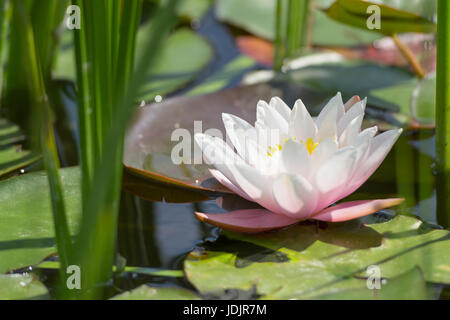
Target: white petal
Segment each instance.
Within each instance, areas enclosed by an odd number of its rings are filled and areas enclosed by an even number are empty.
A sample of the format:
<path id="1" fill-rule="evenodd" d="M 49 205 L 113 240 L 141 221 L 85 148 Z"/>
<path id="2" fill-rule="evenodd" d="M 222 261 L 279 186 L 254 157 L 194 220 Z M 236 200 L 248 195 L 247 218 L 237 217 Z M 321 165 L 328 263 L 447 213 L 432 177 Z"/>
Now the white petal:
<path id="1" fill-rule="evenodd" d="M 270 127 L 266 126 L 263 122 L 259 120 L 255 122 L 255 126 L 257 138 L 257 142 L 261 149 L 266 151 L 267 153 L 269 146 L 275 146 L 276 144 L 280 144 L 282 140 L 282 135 L 280 130 L 276 129 L 271 129 Z"/>
<path id="2" fill-rule="evenodd" d="M 246 142 L 246 150 L 248 154 L 248 158 L 247 162 L 252 166 L 258 169 L 262 172 L 270 169 L 271 165 L 273 165 L 271 157 L 269 157 L 267 153 L 267 149 L 262 149 L 260 145 L 258 145 L 255 141 L 248 139 Z"/>
<path id="3" fill-rule="evenodd" d="M 236 149 L 240 156 L 248 161 L 249 156 L 249 152 L 246 148 L 246 140 L 256 140 L 256 131 L 254 127 L 244 120 L 236 116 L 227 113 L 223 113 L 222 116 L 223 121 L 226 131 L 228 137 Z"/>
<path id="4" fill-rule="evenodd" d="M 235 185 L 219 171 L 215 169 L 209 169 L 210 172 L 214 177 L 220 183 L 243 198 L 247 200 L 252 201 L 252 200 L 242 189 Z"/>
<path id="5" fill-rule="evenodd" d="M 356 149 L 353 147 L 346 147 L 339 150 L 331 156 L 329 160 L 318 169 L 315 178 L 315 184 L 318 191 L 318 200 L 316 208 L 313 210 L 316 212 L 325 208 L 343 197 L 343 193 L 347 190 L 347 186 L 354 170 L 356 158 Z"/>
<path id="6" fill-rule="evenodd" d="M 258 203 L 262 206 L 272 211 L 277 210 L 278 207 L 275 202 L 273 198 L 271 190 L 273 181 L 271 176 L 265 174 L 252 167 L 251 167 L 246 164 L 241 162 L 242 163 L 236 163 L 234 167 L 233 178 L 236 182 L 235 184 L 231 178 L 232 183 L 238 186 L 254 201 Z"/>
<path id="7" fill-rule="evenodd" d="M 343 116 L 339 121 L 337 127 L 337 131 L 339 136 L 340 136 L 353 119 L 354 119 L 359 116 L 364 114 L 367 98 L 363 100 L 358 102 L 351 107 Z"/>
<path id="8" fill-rule="evenodd" d="M 385 132 L 379 135 L 372 139 L 369 151 L 363 162 L 359 162 L 359 166 L 355 172 L 352 183 L 350 192 L 352 192 L 358 188 L 372 175 L 382 162 L 385 158 L 400 135 L 403 129 L 393 129 Z"/>
<path id="9" fill-rule="evenodd" d="M 341 147 L 344 146 L 351 144 L 361 131 L 361 127 L 363 119 L 364 114 L 360 114 L 360 115 L 353 119 L 348 125 L 342 133 L 339 138 L 339 144 Z"/>
<path id="10" fill-rule="evenodd" d="M 269 105 L 264 101 L 260 100 L 257 105 L 257 121 L 264 123 L 267 127 L 271 129 L 280 130 L 281 135 L 287 135 L 288 131 L 288 122 L 284 118 L 279 112 L 275 110 L 275 108 Z"/>
<path id="11" fill-rule="evenodd" d="M 312 214 L 312 210 L 315 209 L 317 197 L 313 187 L 305 178 L 299 175 L 282 174 L 278 176 L 273 185 L 273 192 L 274 198 L 280 209 L 280 213 L 300 219 L 306 219 Z"/>
<path id="12" fill-rule="evenodd" d="M 281 151 L 280 166 L 280 172 L 292 174 L 299 174 L 307 178 L 311 175 L 312 169 L 313 164 L 311 160 L 311 157 L 304 145 L 300 143 L 295 141 L 290 140 L 286 142 Z"/>
<path id="13" fill-rule="evenodd" d="M 205 157 L 213 164 L 215 168 L 219 171 L 236 187 L 242 190 L 251 200 L 256 202 L 270 210 L 277 209 L 278 207 L 273 199 L 271 188 L 272 182 L 269 176 L 260 172 L 246 163 L 236 154 L 232 150 L 223 140 L 203 134 L 198 133 L 195 136 L 196 141 L 201 147 Z"/>
<path id="14" fill-rule="evenodd" d="M 296 101 L 291 114 L 289 126 L 289 137 L 296 137 L 300 141 L 305 141 L 309 138 L 315 138 L 317 133 L 317 128 L 315 123 L 308 111 L 300 99 Z"/>
<path id="15" fill-rule="evenodd" d="M 318 131 L 316 139 L 319 143 L 320 142 L 327 138 L 337 139 L 337 123 L 336 125 L 337 117 L 337 112 L 338 112 L 337 108 L 332 108 L 326 113 L 324 115 L 320 122 L 319 123 L 319 119 L 316 120 L 317 128 L 318 126 Z"/>
<path id="16" fill-rule="evenodd" d="M 334 154 L 338 150 L 338 146 L 337 142 L 333 139 L 331 138 L 327 138 L 318 144 L 311 155 L 311 160 L 316 168 L 318 168 Z"/>
<path id="17" fill-rule="evenodd" d="M 322 123 L 329 117 L 328 113 L 333 112 L 335 121 L 339 120 L 344 114 L 345 110 L 341 94 L 339 91 L 325 106 L 322 110 L 318 116 L 316 121 L 317 127 L 321 128 Z"/>
<path id="18" fill-rule="evenodd" d="M 372 126 L 374 127 L 367 128 L 360 132 L 351 143 L 353 146 L 357 147 L 367 139 L 370 139 L 374 137 L 377 132 L 378 128 L 377 126 Z"/>
<path id="19" fill-rule="evenodd" d="M 271 106 L 288 122 L 289 122 L 291 110 L 281 98 L 277 97 L 273 97 L 270 101 L 270 106 Z"/>
<path id="20" fill-rule="evenodd" d="M 315 183 L 319 191 L 324 194 L 334 189 L 339 188 L 347 182 L 353 170 L 356 158 L 356 148 L 352 147 L 346 147 L 339 150 L 332 155 L 317 171 L 315 177 Z"/>

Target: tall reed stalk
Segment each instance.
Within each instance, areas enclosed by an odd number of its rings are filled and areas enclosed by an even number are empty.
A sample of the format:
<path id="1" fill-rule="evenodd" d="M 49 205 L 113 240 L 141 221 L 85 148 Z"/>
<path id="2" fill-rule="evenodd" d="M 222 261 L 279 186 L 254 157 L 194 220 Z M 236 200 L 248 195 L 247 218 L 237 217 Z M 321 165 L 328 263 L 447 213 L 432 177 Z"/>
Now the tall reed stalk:
<path id="1" fill-rule="evenodd" d="M 42 58 L 42 47 L 43 43 L 38 44 L 30 13 L 29 1 L 20 0 L 12 1 L 12 20 L 15 25 L 16 31 L 22 36 L 16 40 L 17 44 L 24 50 L 19 53 L 20 61 L 26 65 L 28 69 L 28 76 L 26 79 L 26 86 L 34 116 L 36 116 L 34 126 L 38 137 L 37 142 L 42 150 L 44 163 L 48 176 L 49 183 L 56 242 L 57 248 L 62 270 L 66 270 L 72 255 L 72 246 L 71 239 L 66 217 L 63 194 L 61 186 L 61 182 L 58 170 L 60 165 L 54 135 L 50 109 L 46 89 L 46 85 L 44 80 L 43 61 L 48 61 L 47 58 Z M 63 272 L 60 272 L 61 280 L 63 280 Z M 48 14 L 52 11 L 46 11 Z"/>
<path id="2" fill-rule="evenodd" d="M 102 298 L 102 291 L 98 284 L 104 284 L 111 279 L 115 247 L 122 172 L 123 140 L 127 121 L 131 114 L 139 86 L 145 78 L 146 72 L 152 63 L 162 40 L 175 22 L 175 5 L 178 0 L 170 0 L 154 15 L 151 35 L 142 46 L 148 54 L 134 65 L 136 35 L 140 20 L 142 1 L 106 0 L 73 0 L 74 4 L 80 7 L 82 14 L 81 29 L 75 31 L 80 129 L 83 211 L 81 228 L 75 248 L 75 263 L 80 266 L 82 274 L 82 287 L 80 298 Z"/>
<path id="3" fill-rule="evenodd" d="M 437 39 L 436 98 L 436 149 L 437 189 L 437 216 L 439 224 L 448 228 L 450 227 L 450 2 L 447 0 L 438 0 Z"/>
<path id="4" fill-rule="evenodd" d="M 277 0 L 275 15 L 275 41 L 274 39 L 275 50 L 273 67 L 275 71 L 280 71 L 285 58 L 290 58 L 300 54 L 301 52 L 306 46 L 309 6 L 310 8 L 310 0 Z"/>

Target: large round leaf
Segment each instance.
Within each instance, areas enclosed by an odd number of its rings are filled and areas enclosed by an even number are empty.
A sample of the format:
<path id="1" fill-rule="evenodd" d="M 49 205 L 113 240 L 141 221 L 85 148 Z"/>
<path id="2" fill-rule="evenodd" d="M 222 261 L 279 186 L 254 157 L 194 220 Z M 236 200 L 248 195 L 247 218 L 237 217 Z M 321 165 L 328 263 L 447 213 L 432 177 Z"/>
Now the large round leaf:
<path id="1" fill-rule="evenodd" d="M 429 298 L 427 291 L 426 283 L 420 268 L 415 267 L 410 271 L 408 271 L 401 275 L 390 280 L 383 279 L 381 280 L 379 289 L 373 288 L 375 289 L 368 290 L 367 286 L 359 289 L 343 290 L 316 297 L 317 299 L 330 300 L 397 300 L 401 299 L 408 300 L 423 300 Z"/>
<path id="2" fill-rule="evenodd" d="M 39 263 L 43 259 L 56 251 L 55 245 L 53 219 L 47 177 L 44 172 L 36 172 L 27 174 L 1 182 L 0 187 L 0 273 Z M 60 170 L 67 216 L 72 233 L 76 233 L 79 220 L 81 216 L 80 175 L 78 167 Z"/>
<path id="3" fill-rule="evenodd" d="M 226 232 L 226 238 L 222 238 L 225 244 L 215 243 L 208 246 L 204 253 L 193 252 L 185 261 L 185 271 L 188 278 L 200 292 L 219 292 L 229 288 L 247 290 L 256 285 L 257 292 L 267 298 L 309 298 L 327 294 L 340 290 L 346 290 L 365 287 L 366 269 L 373 264 L 380 268 L 381 277 L 389 279 L 396 277 L 416 266 L 422 268 L 426 281 L 442 283 L 450 283 L 450 236 L 447 230 L 432 229 L 415 218 L 400 215 L 387 222 L 365 225 L 358 221 L 322 225 L 303 223 L 282 231 L 251 236 Z"/>

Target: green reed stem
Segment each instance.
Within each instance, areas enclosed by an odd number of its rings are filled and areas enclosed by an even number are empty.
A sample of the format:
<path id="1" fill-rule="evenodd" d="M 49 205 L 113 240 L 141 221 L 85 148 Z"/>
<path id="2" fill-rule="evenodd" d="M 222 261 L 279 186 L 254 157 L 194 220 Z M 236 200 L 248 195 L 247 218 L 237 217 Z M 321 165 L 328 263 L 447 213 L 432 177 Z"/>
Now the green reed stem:
<path id="1" fill-rule="evenodd" d="M 287 35 L 287 49 L 286 53 L 288 57 L 294 56 L 296 54 L 305 46 L 306 40 L 306 33 L 309 8 L 309 0 L 289 0 L 288 14 Z"/>
<path id="2" fill-rule="evenodd" d="M 5 0 L 0 0 L 0 57 L 3 57 L 3 50 L 5 39 L 5 34 L 6 34 L 5 30 L 7 18 L 7 1 Z M 1 70 L 0 75 L 0 89 L 3 82 L 3 76 L 4 72 L 3 71 L 3 67 L 0 67 Z"/>
<path id="3" fill-rule="evenodd" d="M 282 24 L 283 18 L 282 14 L 283 12 L 283 0 L 277 0 L 276 7 L 275 31 L 275 38 L 274 45 L 275 51 L 274 56 L 273 69 L 276 71 L 280 71 L 282 67 L 284 57 L 283 34 L 283 28 L 282 30 L 283 22 Z"/>
<path id="4" fill-rule="evenodd" d="M 438 223 L 446 227 L 450 227 L 450 130 L 450 2 L 447 0 L 438 0 L 437 43 L 436 94 L 436 149 L 437 189 L 437 213 Z"/>
<path id="5" fill-rule="evenodd" d="M 59 259 L 63 268 L 60 273 L 62 277 L 69 263 L 72 253 L 72 247 L 71 238 L 67 222 L 63 195 L 59 173 L 59 162 L 50 115 L 50 109 L 48 103 L 39 52 L 37 47 L 30 16 L 23 0 L 17 0 L 12 3 L 14 20 L 21 35 L 21 47 L 24 48 L 23 55 L 24 62 L 27 66 L 29 72 L 27 77 L 32 106 L 36 111 L 39 116 L 36 123 L 39 128 L 44 163 L 48 176 L 49 184 L 56 241 Z"/>
<path id="6" fill-rule="evenodd" d="M 140 60 L 134 69 L 134 63 L 136 35 L 141 13 L 141 1 L 103 1 L 80 0 L 73 3 L 80 6 L 83 16 L 81 30 L 75 31 L 77 63 L 77 80 L 80 91 L 80 129 L 87 131 L 81 134 L 81 163 L 83 175 L 83 216 L 76 248 L 76 262 L 82 269 L 82 290 L 79 295 L 83 298 L 102 298 L 102 291 L 99 285 L 110 280 L 115 248 L 122 170 L 123 142 L 127 121 L 130 116 L 139 85 L 145 80 L 146 71 L 153 61 L 160 44 L 175 21 L 175 5 L 177 0 L 167 1 L 165 6 L 158 11 L 152 22 L 152 33 L 143 47 L 148 54 Z M 100 64 L 86 69 L 82 65 L 92 65 L 98 62 Z M 104 28 L 95 25 L 99 21 L 104 21 Z M 121 8 L 121 15 L 117 14 L 117 8 Z M 120 32 L 116 34 L 118 22 Z"/>
<path id="7" fill-rule="evenodd" d="M 276 8 L 275 31 L 275 40 L 274 71 L 280 71 L 285 58 L 293 57 L 299 54 L 306 45 L 306 41 L 308 22 L 308 17 L 310 1 L 308 0 L 277 0 Z"/>

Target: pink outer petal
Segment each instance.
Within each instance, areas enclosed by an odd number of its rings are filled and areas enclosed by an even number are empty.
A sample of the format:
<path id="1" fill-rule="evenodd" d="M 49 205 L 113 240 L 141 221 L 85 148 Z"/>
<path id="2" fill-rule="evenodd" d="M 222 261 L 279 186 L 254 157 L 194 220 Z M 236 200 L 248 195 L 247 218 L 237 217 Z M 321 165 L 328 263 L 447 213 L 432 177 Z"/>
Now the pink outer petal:
<path id="1" fill-rule="evenodd" d="M 219 171 L 214 169 L 209 169 L 210 172 L 218 182 L 226 187 L 238 195 L 245 199 L 253 202 L 253 201 L 242 189 L 235 185 Z"/>
<path id="2" fill-rule="evenodd" d="M 350 220 L 374 213 L 378 211 L 389 207 L 398 205 L 405 200 L 401 198 L 391 198 L 389 199 L 365 200 L 346 202 L 341 203 L 331 207 L 326 208 L 310 218 L 317 220 L 331 222 L 338 222 Z"/>
<path id="3" fill-rule="evenodd" d="M 296 223 L 300 220 L 276 214 L 264 209 L 250 209 L 248 210 L 237 210 L 222 214 L 210 214 L 198 212 L 194 212 L 197 218 L 202 221 L 221 228 L 232 231 L 243 233 L 257 233 L 285 227 Z"/>

